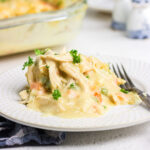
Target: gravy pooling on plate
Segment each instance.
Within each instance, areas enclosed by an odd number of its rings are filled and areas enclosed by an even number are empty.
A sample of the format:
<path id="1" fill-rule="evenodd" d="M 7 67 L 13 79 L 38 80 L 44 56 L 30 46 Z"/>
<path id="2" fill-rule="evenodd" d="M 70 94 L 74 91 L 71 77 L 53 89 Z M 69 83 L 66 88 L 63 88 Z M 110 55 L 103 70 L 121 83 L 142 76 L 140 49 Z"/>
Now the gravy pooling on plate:
<path id="1" fill-rule="evenodd" d="M 26 74 L 27 79 L 29 86 L 26 90 L 21 91 L 20 94 L 22 101 L 27 107 L 37 111 L 39 111 L 46 115 L 53 115 L 61 117 L 69 118 L 80 117 L 93 117 L 101 115 L 105 113 L 109 108 L 113 106 L 120 105 L 135 104 L 141 102 L 140 98 L 136 93 L 127 91 L 119 87 L 126 82 L 122 79 L 118 78 L 109 68 L 108 64 L 102 62 L 96 58 L 92 56 L 88 57 L 82 54 L 78 54 L 77 50 L 65 51 L 58 53 L 48 49 L 43 50 L 36 50 L 35 52 L 37 56 L 35 62 L 30 56 L 25 64 L 24 63 L 23 70 L 28 65 L 28 70 Z"/>

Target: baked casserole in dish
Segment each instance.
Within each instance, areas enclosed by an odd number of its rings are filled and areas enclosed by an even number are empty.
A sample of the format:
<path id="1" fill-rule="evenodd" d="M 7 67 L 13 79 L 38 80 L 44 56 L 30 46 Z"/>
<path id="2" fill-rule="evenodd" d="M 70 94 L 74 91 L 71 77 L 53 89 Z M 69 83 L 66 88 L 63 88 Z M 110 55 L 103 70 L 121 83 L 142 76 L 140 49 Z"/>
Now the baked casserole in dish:
<path id="1" fill-rule="evenodd" d="M 63 45 L 67 43 L 75 37 L 78 32 L 83 18 L 86 11 L 87 5 L 85 0 L 0 0 L 0 56 L 5 55 L 26 51 L 31 50 L 38 48 L 53 47 Z"/>

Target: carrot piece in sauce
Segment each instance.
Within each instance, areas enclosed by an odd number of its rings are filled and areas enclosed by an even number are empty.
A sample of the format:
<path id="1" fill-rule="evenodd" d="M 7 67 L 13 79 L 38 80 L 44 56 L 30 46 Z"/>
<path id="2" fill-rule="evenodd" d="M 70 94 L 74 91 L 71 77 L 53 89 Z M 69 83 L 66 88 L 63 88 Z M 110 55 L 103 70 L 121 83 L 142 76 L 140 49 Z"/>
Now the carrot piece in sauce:
<path id="1" fill-rule="evenodd" d="M 40 90 L 42 88 L 41 84 L 37 82 L 33 82 L 32 84 L 31 82 L 30 88 L 33 89 Z"/>
<path id="2" fill-rule="evenodd" d="M 94 94 L 95 98 L 96 96 L 100 103 L 101 101 L 102 103 L 102 97 L 100 93 L 96 92 Z"/>

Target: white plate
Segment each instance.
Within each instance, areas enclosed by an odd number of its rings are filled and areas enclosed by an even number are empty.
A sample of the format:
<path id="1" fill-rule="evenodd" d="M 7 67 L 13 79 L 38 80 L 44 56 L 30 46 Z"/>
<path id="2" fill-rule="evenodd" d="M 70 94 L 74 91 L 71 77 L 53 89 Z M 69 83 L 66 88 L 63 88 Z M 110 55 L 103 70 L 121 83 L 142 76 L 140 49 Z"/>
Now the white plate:
<path id="1" fill-rule="evenodd" d="M 51 130 L 68 131 L 89 131 L 106 130 L 119 128 L 126 127 L 146 122 L 150 120 L 150 112 L 145 107 L 141 105 L 127 106 L 115 107 L 108 112 L 104 115 L 97 118 L 90 118 L 70 119 L 66 119 L 60 118 L 53 116 L 45 117 L 40 113 L 29 109 L 24 105 L 19 103 L 20 98 L 17 93 L 22 90 L 27 83 L 24 73 L 21 69 L 23 67 L 17 67 L 17 68 L 10 70 L 7 72 L 0 75 L 0 114 L 5 117 L 13 121 L 26 125 L 39 128 Z M 138 86 L 143 90 L 150 91 L 150 75 L 149 77 L 150 71 L 150 64 L 145 63 L 125 58 L 114 57 L 110 56 L 100 56 L 97 52 L 95 55 L 102 60 L 106 62 L 121 62 L 125 67 L 130 75 Z"/>
<path id="2" fill-rule="evenodd" d="M 95 9 L 100 11 L 105 12 L 111 13 L 113 11 L 114 5 L 114 0 L 88 0 L 88 4 L 90 8 Z"/>

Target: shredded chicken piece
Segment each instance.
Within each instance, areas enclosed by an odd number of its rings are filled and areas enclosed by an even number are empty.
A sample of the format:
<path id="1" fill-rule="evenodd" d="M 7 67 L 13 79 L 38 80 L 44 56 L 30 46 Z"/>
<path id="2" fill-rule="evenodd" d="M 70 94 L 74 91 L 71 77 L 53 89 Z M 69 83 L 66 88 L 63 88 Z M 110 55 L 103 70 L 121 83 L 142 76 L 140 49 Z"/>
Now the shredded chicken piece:
<path id="1" fill-rule="evenodd" d="M 43 59 L 50 60 L 61 62 L 72 62 L 72 57 L 69 53 L 57 55 L 50 53 L 52 54 L 46 55 L 39 56 Z"/>
<path id="2" fill-rule="evenodd" d="M 29 95 L 26 90 L 22 90 L 24 91 L 19 92 L 19 94 L 22 99 L 22 103 L 25 104 L 28 102 L 29 96 Z"/>
<path id="3" fill-rule="evenodd" d="M 60 65 L 60 69 L 76 80 L 78 80 L 80 85 L 85 92 L 88 92 L 88 84 L 87 83 L 88 81 L 83 74 L 82 74 L 77 70 L 76 69 L 74 65 L 69 63 L 63 63 Z"/>
<path id="4" fill-rule="evenodd" d="M 91 61 L 88 61 L 88 59 L 84 57 L 81 57 L 82 61 L 80 64 L 80 70 L 82 73 L 86 73 L 93 70 L 93 67 Z"/>
<path id="5" fill-rule="evenodd" d="M 45 96 L 37 96 L 36 99 L 40 104 L 41 105 L 46 105 L 50 102 L 50 98 Z"/>
<path id="6" fill-rule="evenodd" d="M 46 65 L 45 64 L 41 58 L 40 60 L 40 56 L 37 56 L 37 61 L 36 59 L 37 63 L 36 65 L 39 66 L 37 68 L 39 69 L 40 73 L 44 73 L 44 67 L 42 67 Z"/>
<path id="7" fill-rule="evenodd" d="M 28 94 L 26 90 L 24 90 L 19 93 L 19 94 L 22 98 L 23 100 L 27 99 L 29 95 Z"/>
<path id="8" fill-rule="evenodd" d="M 46 61 L 46 63 L 49 67 L 50 65 L 49 73 L 49 77 L 52 89 L 60 88 L 62 84 L 62 79 L 59 74 L 59 71 L 55 62 L 53 61 Z"/>
<path id="9" fill-rule="evenodd" d="M 28 70 L 26 74 L 27 80 L 30 86 L 32 82 L 34 82 L 33 67 L 34 69 L 33 65 L 31 66 L 30 67 L 29 65 Z"/>
<path id="10" fill-rule="evenodd" d="M 43 74 L 45 69 L 43 68 L 46 68 L 42 66 L 45 66 L 44 62 L 41 60 L 39 56 L 38 55 L 35 63 L 35 67 L 33 67 L 33 71 L 35 83 L 37 80 L 38 82 L 41 77 L 41 74 Z"/>

